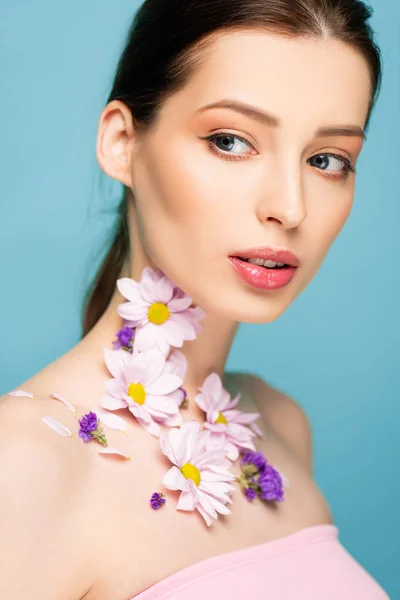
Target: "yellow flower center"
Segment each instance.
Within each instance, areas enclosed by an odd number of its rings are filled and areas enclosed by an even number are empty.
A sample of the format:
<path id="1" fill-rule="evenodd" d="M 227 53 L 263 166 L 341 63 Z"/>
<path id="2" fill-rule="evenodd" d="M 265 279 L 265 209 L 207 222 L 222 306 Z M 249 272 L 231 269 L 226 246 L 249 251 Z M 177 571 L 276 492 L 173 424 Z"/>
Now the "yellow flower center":
<path id="1" fill-rule="evenodd" d="M 137 404 L 141 405 L 145 403 L 146 396 L 146 392 L 144 388 L 141 384 L 137 383 L 130 383 L 129 387 L 128 388 L 128 394 Z"/>
<path id="2" fill-rule="evenodd" d="M 197 485 L 195 486 L 199 486 L 201 479 L 200 472 L 193 464 L 189 463 L 185 463 L 180 469 L 182 473 L 186 479 L 190 479 Z"/>
<path id="3" fill-rule="evenodd" d="M 148 310 L 148 315 L 149 321 L 155 324 L 160 325 L 164 323 L 169 319 L 170 313 L 167 305 L 163 303 L 156 302 L 151 305 Z"/>
<path id="4" fill-rule="evenodd" d="M 218 423 L 223 424 L 227 424 L 227 420 L 224 415 L 220 412 L 219 411 L 218 416 L 215 422 Z"/>

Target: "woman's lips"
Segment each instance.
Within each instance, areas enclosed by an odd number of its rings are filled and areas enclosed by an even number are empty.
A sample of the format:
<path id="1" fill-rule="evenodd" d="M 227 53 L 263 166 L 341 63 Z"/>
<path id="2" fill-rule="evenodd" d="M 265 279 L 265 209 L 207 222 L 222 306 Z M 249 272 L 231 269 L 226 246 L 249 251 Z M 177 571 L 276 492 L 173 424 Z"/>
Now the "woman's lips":
<path id="1" fill-rule="evenodd" d="M 273 290 L 286 286 L 293 278 L 298 267 L 287 266 L 280 268 L 271 268 L 255 265 L 249 262 L 234 256 L 229 256 L 229 259 L 235 271 L 241 278 L 246 283 L 258 289 Z"/>

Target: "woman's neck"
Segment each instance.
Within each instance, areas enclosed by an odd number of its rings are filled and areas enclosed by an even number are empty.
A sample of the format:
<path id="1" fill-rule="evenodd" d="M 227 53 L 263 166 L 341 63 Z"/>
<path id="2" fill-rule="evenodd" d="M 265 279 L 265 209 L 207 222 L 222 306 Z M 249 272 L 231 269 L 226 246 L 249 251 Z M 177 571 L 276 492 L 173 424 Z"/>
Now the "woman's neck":
<path id="1" fill-rule="evenodd" d="M 105 390 L 105 382 L 112 377 L 104 363 L 104 346 L 112 350 L 117 331 L 123 327 L 123 321 L 117 311 L 117 306 L 127 300 L 116 289 L 108 308 L 93 328 L 76 346 L 22 385 L 19 386 L 40 396 L 48 396 L 51 392 L 63 395 L 74 404 L 88 410 L 96 408 Z M 224 321 L 221 317 L 207 314 L 201 322 L 202 329 L 194 341 L 186 341 L 179 350 L 184 354 L 188 362 L 187 375 L 183 383 L 189 399 L 193 398 L 207 376 L 212 372 L 217 372 L 223 380 L 225 366 L 239 323 L 230 321 Z M 195 403 L 189 401 L 188 409 L 184 411 L 186 420 L 191 418 L 199 419 L 202 413 Z"/>

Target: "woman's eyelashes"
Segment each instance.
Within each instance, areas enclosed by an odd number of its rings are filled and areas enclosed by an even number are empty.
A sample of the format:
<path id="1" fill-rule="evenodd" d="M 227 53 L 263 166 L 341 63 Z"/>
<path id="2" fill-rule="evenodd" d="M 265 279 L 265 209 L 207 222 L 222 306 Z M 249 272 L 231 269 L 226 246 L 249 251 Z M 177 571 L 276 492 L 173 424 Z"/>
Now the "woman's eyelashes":
<path id="1" fill-rule="evenodd" d="M 236 147 L 240 152 L 240 146 L 246 148 L 254 148 L 251 143 L 239 135 L 226 132 L 221 132 L 213 135 L 199 138 L 205 141 L 210 151 L 225 160 L 231 161 L 244 160 L 248 156 L 252 154 L 256 154 L 256 151 L 249 154 L 237 153 L 239 154 L 232 153 L 232 149 L 236 148 L 234 139 L 240 142 Z M 343 156 L 332 152 L 324 152 L 315 155 L 307 160 L 307 163 L 324 172 L 326 177 L 330 179 L 343 181 L 347 179 L 350 173 L 355 173 L 356 171 L 350 160 Z M 315 165 L 310 164 L 315 160 Z"/>

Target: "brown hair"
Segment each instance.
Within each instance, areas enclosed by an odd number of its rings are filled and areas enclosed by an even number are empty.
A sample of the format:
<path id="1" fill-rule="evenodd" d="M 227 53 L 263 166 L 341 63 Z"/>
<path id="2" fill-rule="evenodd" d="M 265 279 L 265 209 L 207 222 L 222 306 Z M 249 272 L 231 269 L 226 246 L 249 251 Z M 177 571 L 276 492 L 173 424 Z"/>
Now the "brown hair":
<path id="1" fill-rule="evenodd" d="M 128 32 L 126 43 L 119 61 L 107 104 L 116 98 L 122 101 L 129 107 L 139 132 L 145 132 L 154 124 L 165 100 L 183 87 L 201 62 L 201 50 L 207 46 L 212 35 L 227 30 L 255 27 L 290 37 L 332 37 L 342 41 L 358 51 L 366 59 L 371 79 L 371 91 L 369 108 L 365 127 L 368 128 L 372 110 L 381 86 L 382 68 L 379 48 L 374 40 L 374 33 L 368 21 L 372 15 L 372 8 L 359 0 L 145 0 L 136 14 Z M 125 189 L 120 206 L 119 224 L 112 238 L 110 249 L 89 288 L 84 300 L 83 335 L 87 334 L 107 308 L 115 289 L 116 282 L 129 255 L 130 246 Z"/>

